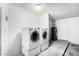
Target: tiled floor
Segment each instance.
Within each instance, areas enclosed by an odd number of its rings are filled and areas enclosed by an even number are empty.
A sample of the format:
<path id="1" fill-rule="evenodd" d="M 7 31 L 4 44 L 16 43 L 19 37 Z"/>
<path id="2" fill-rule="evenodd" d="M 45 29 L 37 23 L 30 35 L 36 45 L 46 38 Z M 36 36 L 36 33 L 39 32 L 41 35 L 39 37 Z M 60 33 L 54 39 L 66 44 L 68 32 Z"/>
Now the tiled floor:
<path id="1" fill-rule="evenodd" d="M 25 56 L 21 53 L 21 52 L 14 55 L 11 56 Z"/>
<path id="2" fill-rule="evenodd" d="M 55 41 L 53 42 L 52 40 L 47 50 L 44 51 L 39 54 L 38 56 L 62 56 L 68 44 L 68 41 L 60 40 Z M 14 56 L 23 56 L 23 54 L 21 53 L 19 53 Z"/>
<path id="3" fill-rule="evenodd" d="M 62 56 L 68 44 L 68 41 L 60 40 L 58 40 L 54 42 L 50 45 L 52 46 L 49 46 L 49 48 L 43 52 L 42 52 L 37 56 Z"/>
<path id="4" fill-rule="evenodd" d="M 48 49 L 40 53 L 38 56 L 63 56 L 65 49 L 66 51 L 66 47 L 67 49 L 66 54 L 65 52 L 65 56 L 79 56 L 79 45 L 75 45 L 70 43 L 70 44 L 69 43 L 68 41 L 62 40 L 58 40 L 53 42 L 52 40 L 51 43 L 48 48 Z M 17 53 L 19 54 L 13 55 L 16 56 L 25 56 L 21 53 Z M 69 46 L 68 45 L 68 44 L 70 45 Z M 67 45 L 68 47 L 68 49 L 67 47 Z"/>
<path id="5" fill-rule="evenodd" d="M 70 44 L 65 54 L 65 56 L 79 56 L 79 45 L 71 44 Z"/>

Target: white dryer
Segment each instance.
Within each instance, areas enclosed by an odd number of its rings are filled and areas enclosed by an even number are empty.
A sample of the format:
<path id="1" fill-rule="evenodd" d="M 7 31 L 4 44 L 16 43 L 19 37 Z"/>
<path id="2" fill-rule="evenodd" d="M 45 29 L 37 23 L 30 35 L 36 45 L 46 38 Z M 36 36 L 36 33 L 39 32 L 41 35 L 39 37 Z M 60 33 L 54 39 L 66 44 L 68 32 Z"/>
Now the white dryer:
<path id="1" fill-rule="evenodd" d="M 40 45 L 39 32 L 40 31 L 39 28 L 23 28 L 22 31 L 22 53 L 27 56 L 32 56 L 36 55 L 40 53 L 40 47 L 41 49 Z"/>
<path id="2" fill-rule="evenodd" d="M 41 46 L 41 51 L 43 51 L 48 48 L 49 42 L 49 29 L 47 28 L 41 28 L 40 30 L 40 34 Z"/>

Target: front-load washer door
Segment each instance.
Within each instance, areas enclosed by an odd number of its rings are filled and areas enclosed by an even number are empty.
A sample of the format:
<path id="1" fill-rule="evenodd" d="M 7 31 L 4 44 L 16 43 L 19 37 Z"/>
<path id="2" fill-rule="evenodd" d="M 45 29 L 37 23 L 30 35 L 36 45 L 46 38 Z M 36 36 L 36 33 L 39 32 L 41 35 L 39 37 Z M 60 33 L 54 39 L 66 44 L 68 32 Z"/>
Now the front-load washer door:
<path id="1" fill-rule="evenodd" d="M 42 35 L 43 39 L 45 40 L 47 37 L 47 32 L 45 30 Z"/>
<path id="2" fill-rule="evenodd" d="M 33 31 L 31 34 L 31 41 L 33 42 L 37 42 L 39 39 L 39 35 L 38 31 Z"/>
<path id="3" fill-rule="evenodd" d="M 39 31 L 37 30 L 35 30 L 31 32 L 29 44 L 29 49 L 31 50 L 35 49 L 40 46 L 39 33 Z"/>

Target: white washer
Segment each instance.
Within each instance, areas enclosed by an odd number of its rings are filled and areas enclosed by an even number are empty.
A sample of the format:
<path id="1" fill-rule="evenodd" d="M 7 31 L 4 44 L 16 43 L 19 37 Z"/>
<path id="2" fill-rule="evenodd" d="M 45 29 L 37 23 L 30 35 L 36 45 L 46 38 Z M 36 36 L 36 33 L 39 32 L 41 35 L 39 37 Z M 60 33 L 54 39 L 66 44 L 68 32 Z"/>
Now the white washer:
<path id="1" fill-rule="evenodd" d="M 40 47 L 41 49 L 40 45 L 39 32 L 40 31 L 39 28 L 23 28 L 22 35 L 22 53 L 27 56 L 30 55 L 28 56 L 33 56 L 39 54 L 40 52 Z"/>
<path id="2" fill-rule="evenodd" d="M 41 51 L 43 51 L 48 48 L 49 42 L 49 29 L 47 28 L 44 28 L 40 29 L 40 34 L 41 46 Z"/>

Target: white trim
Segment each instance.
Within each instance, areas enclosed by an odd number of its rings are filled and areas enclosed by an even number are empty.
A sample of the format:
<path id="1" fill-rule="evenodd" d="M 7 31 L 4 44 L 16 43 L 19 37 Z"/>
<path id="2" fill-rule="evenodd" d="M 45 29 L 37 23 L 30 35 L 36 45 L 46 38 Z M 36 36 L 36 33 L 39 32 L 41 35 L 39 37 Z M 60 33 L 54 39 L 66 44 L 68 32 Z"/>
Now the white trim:
<path id="1" fill-rule="evenodd" d="M 2 13 L 1 20 L 1 55 L 5 55 L 6 53 L 5 49 L 6 50 L 5 48 L 6 46 L 6 38 L 7 40 L 6 34 L 7 36 L 6 29 L 6 23 L 5 19 L 6 21 L 5 15 L 6 17 L 5 5 L 6 4 L 0 4 L 1 10 L 2 8 L 1 15 Z"/>
<path id="2" fill-rule="evenodd" d="M 3 38 L 2 33 L 3 33 L 2 30 L 2 24 L 3 26 L 2 21 L 3 17 L 2 19 L 3 15 L 3 12 L 2 14 L 3 8 L 2 4 L 0 4 L 1 10 L 1 56 L 2 54 L 2 40 L 3 40 L 2 36 Z"/>

